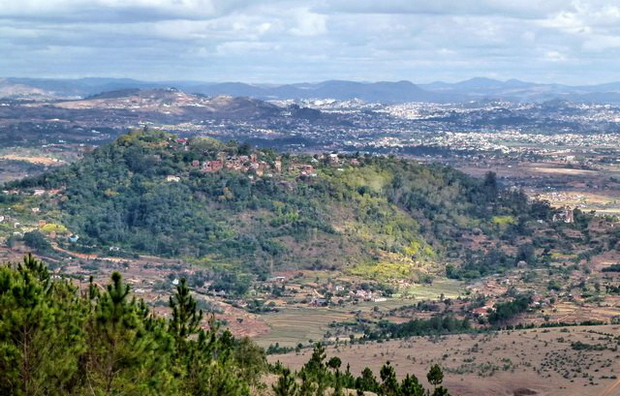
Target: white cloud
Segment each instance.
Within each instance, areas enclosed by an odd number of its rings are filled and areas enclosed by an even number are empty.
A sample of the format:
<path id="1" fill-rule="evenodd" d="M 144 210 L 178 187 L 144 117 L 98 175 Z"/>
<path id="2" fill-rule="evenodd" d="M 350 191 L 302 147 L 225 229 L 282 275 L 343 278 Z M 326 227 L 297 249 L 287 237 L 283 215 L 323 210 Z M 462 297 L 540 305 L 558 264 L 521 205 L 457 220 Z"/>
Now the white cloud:
<path id="1" fill-rule="evenodd" d="M 294 17 L 297 25 L 290 30 L 292 34 L 300 36 L 313 36 L 326 33 L 327 31 L 327 16 L 312 12 L 307 9 L 299 9 L 294 12 Z"/>
<path id="2" fill-rule="evenodd" d="M 583 45 L 583 48 L 587 51 L 592 51 L 597 52 L 602 51 L 606 51 L 611 49 L 620 48 L 620 36 L 612 36 L 594 35 L 586 40 Z M 618 56 L 614 52 L 613 56 Z"/>
<path id="3" fill-rule="evenodd" d="M 267 52 L 271 53 L 280 49 L 280 45 L 273 43 L 252 42 L 244 41 L 235 41 L 231 42 L 228 42 L 221 44 L 216 47 L 216 51 L 217 55 L 223 56 L 238 55 L 242 55 L 253 54 L 263 52 Z"/>
<path id="4" fill-rule="evenodd" d="M 613 70 L 620 70 L 620 7 L 616 0 L 438 0 L 428 1 L 406 0 L 77 0 L 0 0 L 0 72 L 5 75 L 107 75 L 116 74 L 152 79 L 205 78 L 276 81 L 320 80 L 333 78 L 429 81 L 441 79 L 462 79 L 480 75 L 540 81 L 547 77 L 611 80 L 620 78 Z"/>
<path id="5" fill-rule="evenodd" d="M 454 15 L 499 15 L 513 17 L 521 19 L 531 19 L 542 18 L 560 9 L 573 8 L 570 1 L 562 0 L 522 0 L 518 1 L 506 0 L 435 0 L 431 1 L 399 0 L 382 1 L 374 0 L 331 0 L 323 6 L 325 9 L 353 13 L 417 14 Z"/>
<path id="6" fill-rule="evenodd" d="M 18 19 L 51 20 L 81 22 L 123 22 L 128 23 L 149 20 L 190 19 L 199 19 L 212 18 L 224 15 L 241 8 L 248 8 L 247 3 L 242 0 L 23 0 L 19 1 L 11 0 L 0 0 L 0 16 Z M 257 0 L 252 4 L 259 4 L 262 0 Z"/>
<path id="7" fill-rule="evenodd" d="M 547 61 L 554 62 L 564 62 L 568 60 L 568 59 L 565 54 L 560 53 L 562 52 L 556 51 L 547 51 L 544 56 Z"/>

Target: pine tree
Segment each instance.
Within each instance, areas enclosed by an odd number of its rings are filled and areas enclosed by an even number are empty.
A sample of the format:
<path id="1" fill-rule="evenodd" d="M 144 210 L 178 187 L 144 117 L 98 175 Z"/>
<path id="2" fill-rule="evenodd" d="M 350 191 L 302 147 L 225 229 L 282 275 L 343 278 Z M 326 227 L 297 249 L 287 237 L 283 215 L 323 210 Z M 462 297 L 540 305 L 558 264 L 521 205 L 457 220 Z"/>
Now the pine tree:
<path id="1" fill-rule="evenodd" d="M 77 370 L 77 357 L 81 353 L 83 331 L 79 322 L 81 318 L 81 309 L 64 308 L 63 304 L 75 298 L 75 290 L 65 281 L 57 281 L 53 287 L 47 270 L 43 263 L 29 255 L 15 267 L 9 264 L 0 267 L 0 374 L 3 379 L 0 383 L 0 394 L 23 395 L 61 394 L 68 393 L 75 384 L 75 377 Z"/>
<path id="2" fill-rule="evenodd" d="M 287 368 L 284 368 L 276 384 L 272 385 L 273 393 L 274 391 L 275 396 L 297 396 L 297 384 L 293 375 L 291 375 L 291 371 Z"/>
<path id="3" fill-rule="evenodd" d="M 431 396 L 450 396 L 450 395 L 447 389 L 442 386 L 438 386 L 440 387 L 435 388 Z"/>
<path id="4" fill-rule="evenodd" d="M 436 387 L 442 383 L 443 379 L 443 373 L 439 365 L 435 364 L 430 368 L 430 369 L 427 375 L 427 380 L 428 378 L 429 383 Z"/>
<path id="5" fill-rule="evenodd" d="M 342 377 L 342 382 L 344 387 L 347 388 L 355 388 L 355 378 L 351 373 L 350 368 L 350 364 L 347 364 L 347 366 L 344 373 Z"/>
<path id="6" fill-rule="evenodd" d="M 371 369 L 367 367 L 362 371 L 362 375 L 355 380 L 355 388 L 363 392 L 366 391 L 377 393 L 379 388 L 379 384 L 376 379 Z"/>
<path id="7" fill-rule="evenodd" d="M 326 353 L 325 348 L 320 342 L 316 342 L 314 346 L 312 355 L 308 362 L 304 365 L 303 369 L 309 373 L 309 374 L 314 375 L 325 371 L 325 365 Z"/>
<path id="8" fill-rule="evenodd" d="M 314 384 L 305 371 L 301 371 L 300 375 L 301 383 L 298 390 L 298 396 L 310 396 L 314 395 L 316 389 Z"/>
<path id="9" fill-rule="evenodd" d="M 172 310 L 172 317 L 169 323 L 169 328 L 171 333 L 179 345 L 183 345 L 190 335 L 196 334 L 198 330 L 203 317 L 203 312 L 197 309 L 197 302 L 191 295 L 190 290 L 186 283 L 186 279 L 182 278 L 176 288 L 176 292 L 169 300 L 169 304 Z"/>
<path id="10" fill-rule="evenodd" d="M 424 396 L 426 392 L 423 386 L 419 382 L 416 376 L 407 374 L 403 380 L 400 387 L 400 392 L 401 396 Z"/>
<path id="11" fill-rule="evenodd" d="M 267 364 L 266 355 L 264 349 L 258 346 L 248 338 L 244 337 L 236 342 L 233 355 L 235 364 L 239 367 L 239 375 L 245 381 L 252 386 L 257 386 L 261 383 L 261 378 L 267 368 Z"/>
<path id="12" fill-rule="evenodd" d="M 332 395 L 333 396 L 344 396 L 343 385 L 342 380 L 342 376 L 339 370 L 336 370 L 334 377 L 334 383 L 333 385 L 334 389 Z"/>
<path id="13" fill-rule="evenodd" d="M 112 283 L 107 285 L 105 293 L 97 293 L 95 308 L 88 325 L 89 341 L 89 350 L 86 362 L 86 374 L 88 386 L 98 390 L 105 395 L 118 393 L 121 389 L 126 395 L 135 392 L 148 392 L 149 384 L 155 385 L 155 381 L 149 382 L 145 380 L 158 371 L 151 370 L 156 354 L 156 345 L 152 335 L 146 331 L 139 315 L 138 305 L 135 300 L 129 300 L 129 285 L 123 283 L 120 273 L 114 272 L 111 277 Z"/>
<path id="14" fill-rule="evenodd" d="M 394 370 L 389 361 L 380 369 L 380 376 L 382 380 L 382 383 L 379 389 L 379 393 L 384 396 L 398 396 L 399 392 L 399 384 L 396 378 L 395 370 Z"/>
<path id="15" fill-rule="evenodd" d="M 327 368 L 325 363 L 326 355 L 325 347 L 318 341 L 314 346 L 312 355 L 308 362 L 304 366 L 302 369 L 316 385 L 315 392 L 316 396 L 322 396 L 324 395 L 328 385 L 328 375 Z"/>
<path id="16" fill-rule="evenodd" d="M 171 322 L 153 316 L 144 301 L 131 298 L 129 286 L 123 282 L 120 274 L 114 273 L 109 284 L 103 289 L 97 286 L 91 277 L 87 290 L 80 295 L 77 288 L 63 280 L 52 279 L 43 263 L 28 255 L 20 265 L 0 265 L 0 394 L 20 396 L 109 395 L 137 396 L 151 394 L 166 396 L 250 396 L 250 384 L 257 384 L 266 366 L 264 352 L 247 339 L 237 340 L 229 331 L 221 331 L 213 318 L 207 331 L 197 328 L 201 316 L 184 283 L 171 301 L 174 313 Z M 190 337 L 198 331 L 197 339 Z"/>

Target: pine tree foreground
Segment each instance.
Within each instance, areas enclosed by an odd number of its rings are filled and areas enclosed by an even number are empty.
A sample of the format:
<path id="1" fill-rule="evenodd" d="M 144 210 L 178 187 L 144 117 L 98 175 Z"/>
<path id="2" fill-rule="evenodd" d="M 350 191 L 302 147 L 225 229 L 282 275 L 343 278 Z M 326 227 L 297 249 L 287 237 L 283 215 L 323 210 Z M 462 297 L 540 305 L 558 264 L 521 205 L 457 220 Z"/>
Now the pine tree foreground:
<path id="1" fill-rule="evenodd" d="M 448 390 L 441 385 L 443 378 L 443 373 L 439 365 L 433 365 L 427 375 L 428 382 L 435 387 L 432 391 L 425 389 L 416 376 L 407 374 L 402 381 L 398 381 L 395 370 L 389 361 L 380 370 L 380 381 L 379 383 L 370 368 L 365 368 L 359 377 L 352 376 L 348 366 L 344 373 L 340 371 L 341 359 L 337 357 L 333 357 L 326 362 L 326 353 L 324 345 L 316 342 L 311 356 L 309 360 L 295 376 L 289 369 L 276 364 L 274 368 L 280 372 L 279 380 L 272 386 L 275 396 L 335 396 L 352 395 L 354 390 L 356 395 L 360 396 L 372 394 L 382 396 L 450 396 Z"/>
<path id="2" fill-rule="evenodd" d="M 148 395 L 181 396 L 248 396 L 253 394 L 283 396 L 342 396 L 355 390 L 359 396 L 368 392 L 384 396 L 450 396 L 441 385 L 443 374 L 438 366 L 432 366 L 427 378 L 435 387 L 433 391 L 425 390 L 416 377 L 407 375 L 400 383 L 389 362 L 380 370 L 380 384 L 370 369 L 365 369 L 359 377 L 353 377 L 348 367 L 342 372 L 340 359 L 334 356 L 326 362 L 325 346 L 316 343 L 311 358 L 297 374 L 277 364 L 270 369 L 280 375 L 270 390 L 261 382 L 269 368 L 263 350 L 246 338 L 237 339 L 227 330 L 221 330 L 212 317 L 205 329 L 201 326 L 203 316 L 185 281 L 181 280 L 169 301 L 172 314 L 170 320 L 155 316 L 143 301 L 135 299 L 119 273 L 112 273 L 110 284 L 103 288 L 95 284 L 91 276 L 87 290 L 81 291 L 67 280 L 53 279 L 42 262 L 28 254 L 21 263 L 0 265 L 0 395 L 25 396 L 109 395 L 136 396 Z"/>

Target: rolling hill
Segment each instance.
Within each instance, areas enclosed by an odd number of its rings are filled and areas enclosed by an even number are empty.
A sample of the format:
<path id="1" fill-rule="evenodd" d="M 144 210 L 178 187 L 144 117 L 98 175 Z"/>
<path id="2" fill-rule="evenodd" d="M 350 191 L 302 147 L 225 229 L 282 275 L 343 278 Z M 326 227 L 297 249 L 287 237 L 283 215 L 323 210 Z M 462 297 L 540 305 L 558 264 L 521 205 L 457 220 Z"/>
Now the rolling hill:
<path id="1" fill-rule="evenodd" d="M 42 191 L 38 220 L 61 225 L 65 236 L 54 235 L 57 241 L 69 249 L 100 252 L 115 251 L 191 259 L 240 268 L 264 275 L 274 268 L 341 269 L 365 276 L 378 277 L 421 277 L 430 272 L 444 272 L 449 262 L 452 277 L 476 277 L 523 260 L 535 262 L 539 255 L 528 236 L 555 213 L 544 203 L 528 203 L 523 193 L 500 189 L 491 174 L 483 182 L 446 166 L 420 164 L 400 159 L 374 156 L 316 155 L 282 155 L 270 150 L 257 150 L 248 145 L 201 138 L 183 139 L 161 132 L 140 130 L 122 136 L 114 142 L 100 147 L 77 162 L 46 174 L 5 185 L 6 189 L 16 189 L 32 206 L 32 191 Z M 79 241 L 65 242 L 70 233 L 80 236 Z"/>
<path id="2" fill-rule="evenodd" d="M 185 116 L 187 117 L 198 116 L 238 118 L 264 117 L 277 114 L 283 109 L 263 101 L 246 97 L 219 96 L 209 97 L 193 94 L 189 94 L 174 88 L 155 88 L 153 89 L 126 89 L 106 92 L 78 100 L 64 101 L 48 104 L 58 108 L 74 110 L 86 110 L 90 109 L 105 110 L 128 110 L 143 113 L 161 113 L 167 115 Z"/>

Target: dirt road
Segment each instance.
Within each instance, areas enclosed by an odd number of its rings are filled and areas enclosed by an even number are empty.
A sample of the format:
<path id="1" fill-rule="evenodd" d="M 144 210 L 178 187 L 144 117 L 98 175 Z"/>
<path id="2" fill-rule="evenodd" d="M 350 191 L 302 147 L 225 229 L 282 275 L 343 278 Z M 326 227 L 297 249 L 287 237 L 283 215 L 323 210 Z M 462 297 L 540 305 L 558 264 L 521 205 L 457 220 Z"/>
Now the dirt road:
<path id="1" fill-rule="evenodd" d="M 598 396 L 619 396 L 620 394 L 620 379 L 619 379 L 614 383 L 612 384 L 602 393 Z"/>

